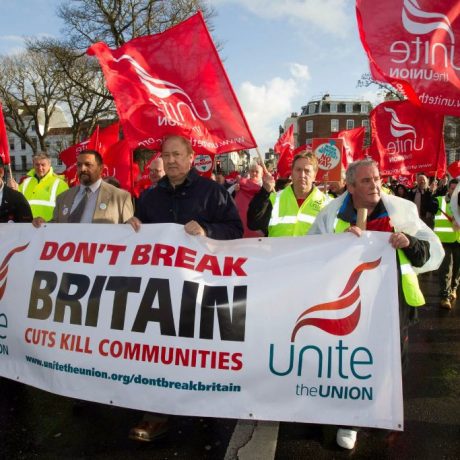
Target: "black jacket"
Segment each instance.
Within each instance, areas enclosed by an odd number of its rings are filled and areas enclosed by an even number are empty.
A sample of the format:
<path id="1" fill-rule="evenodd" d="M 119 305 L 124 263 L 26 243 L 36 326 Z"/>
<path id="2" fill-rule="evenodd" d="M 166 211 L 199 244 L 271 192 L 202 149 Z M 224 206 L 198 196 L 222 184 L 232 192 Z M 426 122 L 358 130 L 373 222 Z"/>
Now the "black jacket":
<path id="1" fill-rule="evenodd" d="M 22 222 L 31 222 L 33 217 L 29 204 L 25 197 L 21 193 L 10 188 L 4 184 L 2 201 L 0 205 L 0 223 L 15 222 L 21 223 Z"/>
<path id="2" fill-rule="evenodd" d="M 232 199 L 226 190 L 214 181 L 202 177 L 192 168 L 183 184 L 173 188 L 166 175 L 161 179 L 156 187 L 143 193 L 139 201 L 135 214 L 143 223 L 176 223 L 184 225 L 192 220 L 197 221 L 205 230 L 208 237 L 220 240 L 239 239 L 243 234 L 243 227 L 238 212 Z"/>

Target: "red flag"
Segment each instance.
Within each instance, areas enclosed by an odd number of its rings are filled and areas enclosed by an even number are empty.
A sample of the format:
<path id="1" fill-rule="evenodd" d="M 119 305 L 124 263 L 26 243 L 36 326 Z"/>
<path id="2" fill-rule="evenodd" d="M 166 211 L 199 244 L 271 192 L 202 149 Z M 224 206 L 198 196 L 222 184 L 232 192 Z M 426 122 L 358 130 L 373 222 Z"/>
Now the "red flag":
<path id="1" fill-rule="evenodd" d="M 133 163 L 133 154 L 126 139 L 123 139 L 110 146 L 104 157 L 104 168 L 103 175 L 104 177 L 111 176 L 115 177 L 120 183 L 121 188 L 130 191 L 131 194 L 136 194 L 136 191 L 134 187 L 134 178 L 138 177 L 140 172 L 137 163 Z"/>
<path id="2" fill-rule="evenodd" d="M 456 178 L 460 177 L 460 161 L 458 161 L 449 165 L 449 166 L 447 169 L 447 170 L 449 174 L 452 178 Z"/>
<path id="3" fill-rule="evenodd" d="M 438 167 L 438 160 L 443 134 L 443 116 L 415 106 L 408 101 L 389 101 L 378 105 L 370 114 L 372 130 L 372 141 L 369 154 L 380 164 L 380 173 L 384 176 L 401 174 L 405 175 L 419 172 L 436 171 Z"/>
<path id="4" fill-rule="evenodd" d="M 10 164 L 9 143 L 4 120 L 2 105 L 0 103 L 0 156 L 5 164 Z"/>
<path id="5" fill-rule="evenodd" d="M 88 139 L 77 144 L 71 146 L 61 152 L 59 156 L 66 166 L 70 166 L 76 162 L 76 158 L 79 153 L 84 150 L 97 150 L 103 158 L 109 147 L 118 141 L 119 137 L 119 123 L 117 122 L 102 129 L 98 125 L 94 131 Z"/>
<path id="6" fill-rule="evenodd" d="M 66 181 L 70 187 L 77 185 L 79 182 L 77 175 L 77 166 L 75 162 L 74 163 L 67 167 L 65 171 L 63 171 L 63 175 L 65 176 Z"/>
<path id="7" fill-rule="evenodd" d="M 460 3 L 442 0 L 357 0 L 356 7 L 358 24 L 362 43 L 368 55 L 372 75 L 376 80 L 385 81 L 393 85 L 397 90 L 402 92 L 416 105 L 422 105 L 427 109 L 456 116 L 460 115 L 460 100 L 459 96 L 460 82 L 460 24 L 457 19 L 460 13 Z"/>
<path id="8" fill-rule="evenodd" d="M 256 145 L 200 12 L 185 21 L 159 34 L 133 39 L 114 51 L 101 42 L 93 45 L 86 51 L 90 55 L 94 55 L 98 58 L 106 79 L 108 88 L 113 94 L 125 136 L 131 148 L 140 146 L 160 150 L 163 135 L 177 134 L 189 137 L 194 148 L 200 153 L 214 154 L 255 147 Z"/>
<path id="9" fill-rule="evenodd" d="M 276 143 L 274 147 L 274 151 L 280 155 L 278 160 L 277 169 L 280 177 L 289 177 L 291 173 L 293 157 L 294 157 L 294 126 L 292 123 L 287 130 L 282 134 Z"/>
<path id="10" fill-rule="evenodd" d="M 343 147 L 342 164 L 346 169 L 349 164 L 353 162 L 364 158 L 363 148 L 365 131 L 365 127 L 360 127 L 348 130 L 345 130 L 338 132 L 336 137 L 343 140 Z M 331 135 L 332 138 L 336 136 Z"/>

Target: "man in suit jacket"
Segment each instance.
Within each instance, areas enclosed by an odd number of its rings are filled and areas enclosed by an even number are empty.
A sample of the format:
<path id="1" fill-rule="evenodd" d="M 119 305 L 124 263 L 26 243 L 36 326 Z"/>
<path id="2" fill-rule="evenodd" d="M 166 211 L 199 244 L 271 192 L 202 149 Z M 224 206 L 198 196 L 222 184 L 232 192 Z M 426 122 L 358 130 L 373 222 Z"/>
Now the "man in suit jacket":
<path id="1" fill-rule="evenodd" d="M 0 155 L 0 223 L 17 222 L 32 222 L 32 212 L 29 203 L 21 193 L 9 188 L 3 180 L 5 170 L 4 167 L 4 163 L 2 158 Z"/>
<path id="2" fill-rule="evenodd" d="M 51 222 L 58 223 L 112 223 L 117 224 L 126 222 L 134 213 L 130 194 L 126 191 L 117 188 L 103 181 L 102 177 L 103 165 L 102 157 L 97 151 L 85 150 L 77 156 L 77 175 L 79 179 L 80 185 L 71 188 L 57 197 L 56 205 Z M 33 222 L 36 228 L 43 224 L 44 220 L 38 217 Z"/>

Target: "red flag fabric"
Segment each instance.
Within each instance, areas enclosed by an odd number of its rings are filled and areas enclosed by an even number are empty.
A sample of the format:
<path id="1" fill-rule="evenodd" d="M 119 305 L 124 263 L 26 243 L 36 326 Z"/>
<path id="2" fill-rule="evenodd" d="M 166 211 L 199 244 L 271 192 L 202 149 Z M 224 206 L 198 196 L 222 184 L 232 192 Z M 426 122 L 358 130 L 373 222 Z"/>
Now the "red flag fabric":
<path id="1" fill-rule="evenodd" d="M 346 169 L 349 164 L 353 162 L 364 158 L 363 148 L 365 131 L 365 127 L 360 127 L 349 130 L 345 130 L 338 132 L 336 137 L 343 140 L 343 147 L 342 164 Z"/>
<path id="2" fill-rule="evenodd" d="M 86 51 L 90 55 L 96 55 L 106 78 L 107 86 L 114 97 L 125 137 L 133 149 L 139 146 L 160 150 L 163 135 L 178 134 L 189 138 L 198 153 L 218 154 L 236 150 L 252 148 L 256 145 L 204 21 L 202 14 L 198 13 L 185 21 L 159 34 L 133 39 L 114 51 L 101 42 L 93 45 Z"/>
<path id="3" fill-rule="evenodd" d="M 294 155 L 294 126 L 292 123 L 287 130 L 282 134 L 276 143 L 274 147 L 274 151 L 279 154 L 279 157 L 277 166 L 277 170 L 280 177 L 289 177 L 291 173 L 292 163 Z"/>
<path id="4" fill-rule="evenodd" d="M 447 171 L 452 178 L 455 178 L 460 177 L 460 161 L 459 161 L 452 163 L 448 166 Z"/>
<path id="5" fill-rule="evenodd" d="M 75 162 L 74 163 L 67 167 L 65 171 L 64 170 L 62 174 L 65 176 L 66 181 L 70 187 L 77 185 L 79 182 L 77 175 L 77 166 Z"/>
<path id="6" fill-rule="evenodd" d="M 460 116 L 460 49 L 457 44 L 460 40 L 460 24 L 457 19 L 460 13 L 460 5 L 456 2 L 441 0 L 357 0 L 356 7 L 357 17 L 361 40 L 369 59 L 372 76 L 377 80 L 387 82 L 403 93 L 415 104 L 436 112 Z"/>
<path id="7" fill-rule="evenodd" d="M 0 103 L 0 156 L 5 164 L 10 164 L 9 143 L 8 137 L 4 120 L 2 105 Z"/>
<path id="8" fill-rule="evenodd" d="M 94 131 L 88 139 L 77 144 L 71 146 L 61 152 L 59 156 L 63 163 L 68 167 L 75 163 L 77 155 L 84 150 L 97 150 L 103 157 L 110 147 L 112 145 L 118 141 L 119 137 L 119 130 L 120 126 L 118 122 L 117 122 L 102 129 L 98 125 Z"/>
<path id="9" fill-rule="evenodd" d="M 104 157 L 104 168 L 103 175 L 104 177 L 111 176 L 115 177 L 120 183 L 121 188 L 127 190 L 132 194 L 136 195 L 136 191 L 134 185 L 134 178 L 138 177 L 140 172 L 137 163 L 133 163 L 133 154 L 131 149 L 127 140 L 123 139 L 110 146 Z"/>
<path id="10" fill-rule="evenodd" d="M 247 226 L 247 212 L 250 202 L 257 192 L 260 190 L 261 186 L 248 179 L 240 179 L 239 184 L 238 182 L 239 188 L 235 195 L 235 204 L 238 210 L 241 220 L 243 224 L 244 231 L 243 238 L 258 237 L 262 237 L 264 236 L 263 232 L 259 231 L 254 231 L 250 230 Z"/>
<path id="11" fill-rule="evenodd" d="M 370 148 L 370 154 L 380 165 L 380 171 L 383 176 L 402 174 L 406 175 L 419 172 L 436 171 L 438 167 L 438 160 L 443 134 L 443 116 L 415 106 L 407 101 L 389 101 L 378 105 L 370 114 L 372 130 L 372 140 Z"/>

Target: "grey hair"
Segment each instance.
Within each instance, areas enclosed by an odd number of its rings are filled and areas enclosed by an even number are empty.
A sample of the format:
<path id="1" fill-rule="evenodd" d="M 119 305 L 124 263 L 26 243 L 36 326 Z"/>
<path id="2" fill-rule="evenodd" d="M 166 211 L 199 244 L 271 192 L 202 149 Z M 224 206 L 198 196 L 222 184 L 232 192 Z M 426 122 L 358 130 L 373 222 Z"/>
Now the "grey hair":
<path id="1" fill-rule="evenodd" d="M 373 159 L 367 158 L 368 159 L 359 160 L 354 162 L 349 165 L 346 171 L 345 179 L 347 184 L 349 184 L 354 185 L 356 181 L 356 172 L 359 167 L 366 166 L 375 166 L 378 170 L 378 164 Z"/>
<path id="2" fill-rule="evenodd" d="M 32 158 L 33 162 L 35 160 L 43 160 L 41 159 L 51 160 L 51 159 L 50 155 L 46 152 L 38 152 L 34 154 L 33 154 Z"/>

